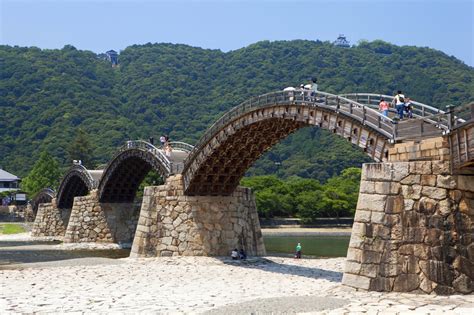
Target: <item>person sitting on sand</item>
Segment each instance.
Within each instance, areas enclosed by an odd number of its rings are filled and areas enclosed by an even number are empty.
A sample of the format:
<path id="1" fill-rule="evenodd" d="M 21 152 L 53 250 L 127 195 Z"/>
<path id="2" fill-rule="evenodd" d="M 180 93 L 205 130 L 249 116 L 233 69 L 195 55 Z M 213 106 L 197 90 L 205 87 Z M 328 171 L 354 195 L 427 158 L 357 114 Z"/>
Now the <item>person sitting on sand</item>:
<path id="1" fill-rule="evenodd" d="M 243 260 L 244 260 L 248 257 L 247 256 L 243 248 L 241 250 L 240 248 L 239 254 L 239 258 Z"/>
<path id="2" fill-rule="evenodd" d="M 237 260 L 239 257 L 239 253 L 236 248 L 231 252 L 231 256 L 233 260 Z"/>

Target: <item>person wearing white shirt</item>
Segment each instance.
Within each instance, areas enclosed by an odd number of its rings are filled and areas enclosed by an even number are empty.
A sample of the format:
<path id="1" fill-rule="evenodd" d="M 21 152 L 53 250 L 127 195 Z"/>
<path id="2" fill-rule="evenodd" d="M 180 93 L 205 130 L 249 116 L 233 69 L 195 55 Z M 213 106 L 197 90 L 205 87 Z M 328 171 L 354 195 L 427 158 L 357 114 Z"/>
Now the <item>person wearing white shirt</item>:
<path id="1" fill-rule="evenodd" d="M 397 93 L 394 98 L 393 101 L 395 103 L 395 107 L 399 116 L 400 120 L 403 119 L 404 115 L 405 105 L 405 96 L 403 95 L 401 90 L 398 90 Z"/>

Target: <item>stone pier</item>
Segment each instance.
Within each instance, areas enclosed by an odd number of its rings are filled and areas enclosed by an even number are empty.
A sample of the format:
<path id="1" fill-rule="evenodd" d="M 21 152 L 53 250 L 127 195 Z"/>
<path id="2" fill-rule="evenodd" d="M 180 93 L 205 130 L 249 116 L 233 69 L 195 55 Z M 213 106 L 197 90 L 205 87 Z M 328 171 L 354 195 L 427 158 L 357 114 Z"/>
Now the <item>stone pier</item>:
<path id="1" fill-rule="evenodd" d="M 36 217 L 33 226 L 32 230 L 31 235 L 36 237 L 49 236 L 64 236 L 68 224 L 71 211 L 70 209 L 59 209 L 55 198 L 53 198 L 51 203 L 43 203 L 39 205 Z"/>
<path id="2" fill-rule="evenodd" d="M 232 195 L 227 197 L 217 196 L 185 196 L 184 193 L 181 174 L 169 177 L 164 185 L 145 188 L 144 196 L 137 230 L 133 244 L 131 257 L 144 257 L 190 255 L 219 256 L 228 256 L 233 248 L 242 248 L 250 255 L 265 255 L 265 250 L 253 194 L 249 188 L 238 187 Z"/>
<path id="3" fill-rule="evenodd" d="M 359 197 L 346 263 L 343 284 L 362 289 L 380 291 L 419 292 L 443 294 L 464 293 L 472 293 L 474 288 L 474 176 L 464 175 L 452 175 L 450 162 L 446 160 L 420 161 L 364 164 L 362 174 Z"/>
<path id="4" fill-rule="evenodd" d="M 89 195 L 81 197 L 75 197 L 70 219 L 67 228 L 64 241 L 68 243 L 81 242 L 101 242 L 132 243 L 135 234 L 140 206 L 129 203 L 100 203 L 98 199 L 97 190 L 93 190 Z"/>

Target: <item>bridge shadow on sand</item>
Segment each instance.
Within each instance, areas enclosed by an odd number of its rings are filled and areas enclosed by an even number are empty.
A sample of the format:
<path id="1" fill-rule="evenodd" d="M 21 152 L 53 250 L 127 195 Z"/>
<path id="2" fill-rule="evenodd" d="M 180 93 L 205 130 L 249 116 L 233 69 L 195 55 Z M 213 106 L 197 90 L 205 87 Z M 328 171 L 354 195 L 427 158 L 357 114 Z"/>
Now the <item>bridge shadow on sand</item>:
<path id="1" fill-rule="evenodd" d="M 309 267 L 292 264 L 288 264 L 277 262 L 278 258 L 274 260 L 260 257 L 252 257 L 245 260 L 232 260 L 231 258 L 223 257 L 215 257 L 225 264 L 243 268 L 256 269 L 268 272 L 292 275 L 315 279 L 324 279 L 333 282 L 341 283 L 342 279 L 343 273 L 314 267 Z"/>

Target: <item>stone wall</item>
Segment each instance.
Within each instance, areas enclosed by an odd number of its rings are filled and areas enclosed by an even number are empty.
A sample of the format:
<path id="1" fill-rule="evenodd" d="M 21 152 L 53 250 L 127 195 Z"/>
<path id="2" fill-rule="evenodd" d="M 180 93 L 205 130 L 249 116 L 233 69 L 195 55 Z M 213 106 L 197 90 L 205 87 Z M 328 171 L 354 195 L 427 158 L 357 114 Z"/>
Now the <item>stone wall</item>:
<path id="1" fill-rule="evenodd" d="M 138 227 L 133 244 L 131 256 L 136 257 L 172 256 L 181 255 L 228 256 L 233 248 L 242 248 L 250 255 L 264 255 L 265 251 L 253 194 L 249 188 L 238 187 L 232 195 L 227 197 L 191 196 L 184 196 L 181 174 L 168 178 L 165 184 L 161 186 L 147 187 L 145 189 Z"/>
<path id="2" fill-rule="evenodd" d="M 131 244 L 134 237 L 137 225 L 140 206 L 128 203 L 100 203 L 98 200 L 97 190 L 93 190 L 89 195 L 80 197 L 75 197 L 70 220 L 66 233 L 64 241 L 68 243 L 77 242 L 104 242 L 127 243 Z"/>
<path id="3" fill-rule="evenodd" d="M 28 210 L 30 206 L 24 205 L 10 205 L 8 206 L 0 206 L 0 221 L 15 222 L 33 222 L 34 220 L 34 216 L 32 216 Z"/>
<path id="4" fill-rule="evenodd" d="M 399 161 L 408 161 L 431 160 L 450 161 L 450 152 L 448 140 L 442 137 L 436 137 L 422 140 L 417 142 L 413 141 L 408 141 L 396 144 L 391 148 L 389 150 L 389 155 L 388 160 L 392 162 Z"/>
<path id="5" fill-rule="evenodd" d="M 343 280 L 343 284 L 368 290 L 382 291 L 419 292 L 445 294 L 473 292 L 474 286 L 474 176 L 451 176 L 449 161 L 408 162 L 364 164 L 363 169 L 358 204 L 349 247 Z"/>
<path id="6" fill-rule="evenodd" d="M 66 209 L 59 209 L 56 205 L 56 199 L 53 199 L 51 203 L 44 203 L 39 205 L 36 217 L 33 226 L 31 234 L 33 236 L 39 237 L 44 236 L 64 236 L 66 229 L 69 220 L 70 210 Z"/>
<path id="7" fill-rule="evenodd" d="M 24 212 L 24 218 L 25 222 L 34 222 L 36 216 L 31 205 L 32 204 L 28 204 L 25 209 Z"/>

